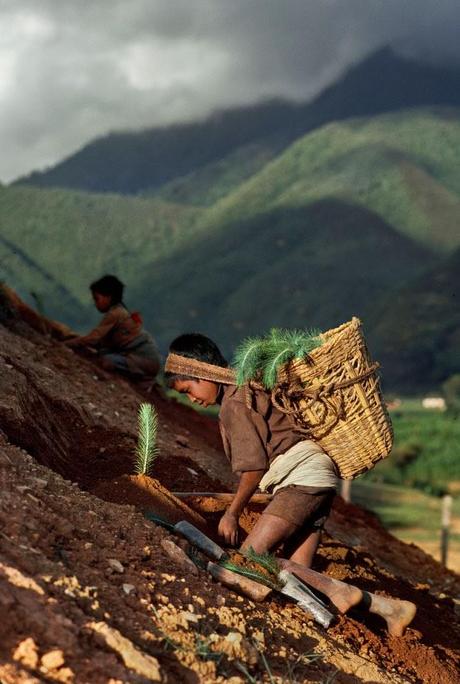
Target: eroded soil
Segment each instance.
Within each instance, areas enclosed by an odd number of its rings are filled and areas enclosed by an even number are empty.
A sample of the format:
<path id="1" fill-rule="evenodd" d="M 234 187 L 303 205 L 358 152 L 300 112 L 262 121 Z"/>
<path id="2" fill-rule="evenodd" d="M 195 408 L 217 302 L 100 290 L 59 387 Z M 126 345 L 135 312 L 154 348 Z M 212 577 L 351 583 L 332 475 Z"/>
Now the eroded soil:
<path id="1" fill-rule="evenodd" d="M 5 682 L 211 682 L 280 681 L 353 683 L 358 682 L 397 682 L 458 683 L 460 662 L 459 577 L 441 567 L 418 548 L 400 542 L 385 532 L 373 515 L 337 498 L 315 568 L 365 589 L 415 601 L 419 613 L 403 638 L 388 637 L 382 620 L 360 610 L 338 618 L 328 631 L 313 623 L 304 611 L 273 592 L 264 603 L 254 604 L 213 581 L 206 572 L 193 566 L 175 550 L 179 538 L 142 517 L 136 496 L 146 496 L 152 507 L 168 504 L 164 516 L 201 516 L 212 535 L 225 503 L 193 498 L 180 502 L 167 491 L 230 491 L 233 479 L 220 448 L 216 423 L 154 393 L 147 396 L 157 407 L 160 417 L 160 456 L 152 473 L 159 481 L 138 482 L 133 469 L 137 405 L 145 398 L 126 382 L 104 373 L 51 338 L 15 322 L 10 330 L 0 325 L 0 486 L 0 681 Z M 241 517 L 242 531 L 251 529 L 262 508 L 254 505 Z"/>

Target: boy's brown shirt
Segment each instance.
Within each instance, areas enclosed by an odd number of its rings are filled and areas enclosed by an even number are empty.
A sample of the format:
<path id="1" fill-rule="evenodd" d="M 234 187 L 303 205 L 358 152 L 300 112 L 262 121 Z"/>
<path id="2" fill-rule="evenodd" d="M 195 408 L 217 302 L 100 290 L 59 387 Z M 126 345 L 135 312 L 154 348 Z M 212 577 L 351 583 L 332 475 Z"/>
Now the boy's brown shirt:
<path id="1" fill-rule="evenodd" d="M 221 433 L 225 452 L 231 463 L 232 471 L 239 472 L 258 470 L 267 470 L 272 460 L 303 439 L 301 435 L 295 432 L 292 424 L 286 415 L 281 412 L 272 404 L 270 393 L 256 390 L 253 393 L 252 409 L 246 405 L 246 390 L 232 385 L 224 387 L 219 417 Z"/>
<path id="2" fill-rule="evenodd" d="M 98 326 L 94 328 L 91 332 L 80 338 L 81 342 L 86 345 L 93 346 L 102 346 L 111 349 L 121 349 L 133 341 L 142 331 L 142 323 L 133 320 L 131 313 L 120 303 L 111 307 L 105 314 Z"/>

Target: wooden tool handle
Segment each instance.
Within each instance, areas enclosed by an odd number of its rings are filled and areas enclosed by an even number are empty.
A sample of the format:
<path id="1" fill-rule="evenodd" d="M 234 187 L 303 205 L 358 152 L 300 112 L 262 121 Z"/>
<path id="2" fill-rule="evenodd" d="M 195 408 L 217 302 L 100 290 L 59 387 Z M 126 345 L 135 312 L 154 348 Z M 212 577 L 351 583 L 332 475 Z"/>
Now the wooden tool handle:
<path id="1" fill-rule="evenodd" d="M 210 561 L 207 566 L 207 570 L 216 580 L 244 594 L 254 601 L 261 601 L 265 599 L 272 590 L 264 585 L 236 573 Z"/>

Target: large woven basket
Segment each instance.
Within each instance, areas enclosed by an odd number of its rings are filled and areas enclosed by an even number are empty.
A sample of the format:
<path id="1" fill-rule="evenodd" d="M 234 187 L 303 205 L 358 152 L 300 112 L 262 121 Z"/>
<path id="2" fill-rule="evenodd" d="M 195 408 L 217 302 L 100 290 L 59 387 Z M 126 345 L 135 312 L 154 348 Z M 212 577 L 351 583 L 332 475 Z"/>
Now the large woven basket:
<path id="1" fill-rule="evenodd" d="M 277 386 L 273 394 L 273 401 L 282 411 L 290 415 L 299 431 L 318 442 L 334 461 L 342 479 L 352 479 L 371 468 L 380 460 L 389 455 L 393 442 L 393 432 L 391 422 L 381 393 L 377 369 L 378 365 L 371 362 L 362 331 L 361 322 L 356 317 L 349 322 L 322 334 L 323 344 L 303 359 L 291 361 L 279 370 Z"/>

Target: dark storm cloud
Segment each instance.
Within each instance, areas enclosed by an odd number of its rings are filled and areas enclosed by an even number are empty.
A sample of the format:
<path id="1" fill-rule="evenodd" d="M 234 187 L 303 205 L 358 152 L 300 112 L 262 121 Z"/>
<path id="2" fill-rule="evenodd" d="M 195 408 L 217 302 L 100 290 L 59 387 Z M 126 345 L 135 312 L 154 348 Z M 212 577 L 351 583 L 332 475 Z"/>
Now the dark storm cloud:
<path id="1" fill-rule="evenodd" d="M 459 0 L 129 0 L 0 0 L 0 120 L 1 140 L 0 177 L 4 180 L 57 161 L 94 137 L 115 129 L 144 127 L 203 116 L 214 108 L 248 102 L 275 95 L 301 99 L 312 97 L 352 63 L 383 43 L 392 42 L 407 52 L 451 61 L 458 58 L 457 36 L 451 28 L 459 25 L 460 11 Z"/>

